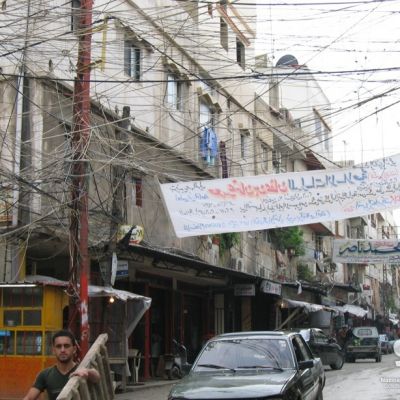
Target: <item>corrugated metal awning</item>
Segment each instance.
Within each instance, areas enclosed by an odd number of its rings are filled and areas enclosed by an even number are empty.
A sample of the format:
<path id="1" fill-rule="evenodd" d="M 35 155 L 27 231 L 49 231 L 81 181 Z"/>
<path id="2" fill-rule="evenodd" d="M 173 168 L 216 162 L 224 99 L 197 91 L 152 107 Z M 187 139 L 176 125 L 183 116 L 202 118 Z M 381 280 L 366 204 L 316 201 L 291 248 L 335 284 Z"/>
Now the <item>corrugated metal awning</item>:
<path id="1" fill-rule="evenodd" d="M 363 317 L 368 314 L 368 310 L 366 310 L 361 307 L 354 305 L 350 304 L 346 304 L 342 306 L 333 306 L 334 309 L 340 312 L 344 313 L 348 312 L 347 313 L 354 315 L 353 316 L 359 317 Z"/>
<path id="2" fill-rule="evenodd" d="M 304 301 L 300 301 L 288 299 L 283 299 L 283 303 L 282 304 L 283 308 L 302 308 L 306 311 L 308 312 L 327 311 L 335 311 L 333 307 L 326 306 L 324 305 L 306 302 Z M 287 305 L 287 307 L 284 306 Z"/>

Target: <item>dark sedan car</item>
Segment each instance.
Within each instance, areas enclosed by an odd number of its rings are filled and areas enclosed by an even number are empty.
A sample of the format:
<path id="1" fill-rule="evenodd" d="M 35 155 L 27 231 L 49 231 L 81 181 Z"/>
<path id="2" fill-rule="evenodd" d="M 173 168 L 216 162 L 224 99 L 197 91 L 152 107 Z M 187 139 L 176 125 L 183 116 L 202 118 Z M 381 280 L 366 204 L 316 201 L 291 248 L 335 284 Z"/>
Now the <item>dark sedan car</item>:
<path id="1" fill-rule="evenodd" d="M 337 370 L 342 368 L 345 360 L 345 354 L 342 348 L 337 344 L 335 339 L 329 338 L 321 329 L 315 328 L 308 329 L 303 329 L 299 331 L 308 344 L 315 356 L 319 357 L 324 365 L 329 365 L 333 369 Z"/>
<path id="2" fill-rule="evenodd" d="M 236 399 L 285 400 L 322 400 L 325 381 L 324 370 L 320 359 L 314 358 L 307 344 L 299 333 L 269 332 L 242 332 L 219 335 L 208 341 L 203 348 L 196 359 L 188 375 L 171 388 L 168 400 L 225 399 L 232 400 Z"/>

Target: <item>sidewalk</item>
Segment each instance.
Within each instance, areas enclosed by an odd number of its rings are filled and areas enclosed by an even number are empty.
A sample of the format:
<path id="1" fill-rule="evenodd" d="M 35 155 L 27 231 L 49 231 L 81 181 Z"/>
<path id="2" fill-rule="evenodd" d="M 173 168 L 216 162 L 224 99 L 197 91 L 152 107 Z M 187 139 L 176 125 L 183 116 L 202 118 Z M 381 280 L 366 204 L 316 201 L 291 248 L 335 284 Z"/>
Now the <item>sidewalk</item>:
<path id="1" fill-rule="evenodd" d="M 127 385 L 126 392 L 120 393 L 115 393 L 115 400 L 166 400 L 171 387 L 178 381 L 174 380 L 160 379 L 150 380 L 136 384 Z"/>

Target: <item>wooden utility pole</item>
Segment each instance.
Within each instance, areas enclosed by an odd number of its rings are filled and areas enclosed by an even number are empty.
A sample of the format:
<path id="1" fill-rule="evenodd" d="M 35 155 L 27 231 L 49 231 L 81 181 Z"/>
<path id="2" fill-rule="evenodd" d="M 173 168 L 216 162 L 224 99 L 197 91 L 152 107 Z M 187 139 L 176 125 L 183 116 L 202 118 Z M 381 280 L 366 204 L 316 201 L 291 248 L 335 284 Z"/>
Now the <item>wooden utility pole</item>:
<path id="1" fill-rule="evenodd" d="M 74 33 L 78 34 L 78 47 L 77 74 L 74 85 L 73 106 L 73 128 L 71 137 L 72 145 L 72 205 L 70 227 L 70 285 L 74 290 L 75 294 L 79 293 L 79 299 L 78 303 L 80 319 L 79 325 L 81 358 L 87 353 L 89 346 L 88 289 L 90 274 L 90 261 L 88 249 L 88 237 L 89 233 L 88 212 L 87 173 L 87 149 L 90 133 L 90 79 L 92 20 L 92 6 L 93 0 L 81 0 L 80 12 L 74 15 L 79 18 L 78 29 Z M 76 283 L 79 275 L 79 291 Z"/>

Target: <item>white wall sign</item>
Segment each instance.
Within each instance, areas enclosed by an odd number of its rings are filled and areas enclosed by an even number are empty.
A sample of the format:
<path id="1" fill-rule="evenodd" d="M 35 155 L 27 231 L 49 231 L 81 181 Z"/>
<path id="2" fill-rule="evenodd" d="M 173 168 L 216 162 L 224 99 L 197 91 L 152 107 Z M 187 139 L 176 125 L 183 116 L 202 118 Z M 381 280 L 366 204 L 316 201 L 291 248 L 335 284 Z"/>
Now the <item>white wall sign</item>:
<path id="1" fill-rule="evenodd" d="M 127 277 L 128 275 L 128 270 L 129 264 L 127 260 L 118 260 L 117 266 L 116 277 L 116 278 Z"/>
<path id="2" fill-rule="evenodd" d="M 378 263 L 400 263 L 400 244 L 398 240 L 382 239 L 383 240 L 355 239 L 334 239 L 333 244 L 332 259 L 336 262 L 359 264 Z"/>
<path id="3" fill-rule="evenodd" d="M 400 155 L 368 162 L 358 167 L 328 170 L 318 170 L 269 175 L 161 184 L 161 190 L 165 204 L 177 236 L 184 237 L 226 232 L 250 231 L 344 219 L 400 207 Z"/>
<path id="4" fill-rule="evenodd" d="M 280 296 L 282 292 L 282 286 L 281 284 L 272 282 L 267 280 L 263 280 L 260 286 L 260 290 L 264 293 L 279 295 Z"/>

